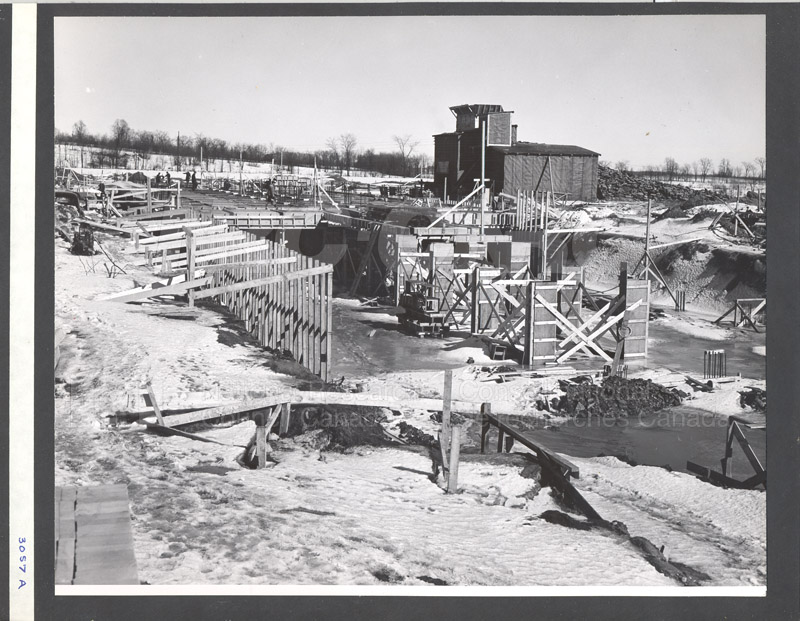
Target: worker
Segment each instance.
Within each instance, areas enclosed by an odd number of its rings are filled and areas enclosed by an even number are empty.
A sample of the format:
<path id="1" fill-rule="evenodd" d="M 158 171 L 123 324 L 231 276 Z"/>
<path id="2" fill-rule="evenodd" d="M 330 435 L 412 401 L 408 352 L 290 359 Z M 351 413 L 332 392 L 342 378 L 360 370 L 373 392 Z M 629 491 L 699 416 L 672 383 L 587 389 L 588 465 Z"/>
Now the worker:
<path id="1" fill-rule="evenodd" d="M 166 185 L 169 186 L 171 182 L 171 176 L 168 169 L 165 175 Z"/>
<path id="2" fill-rule="evenodd" d="M 161 172 L 158 172 L 155 178 L 155 183 L 156 187 L 161 187 L 162 181 L 162 177 Z"/>
<path id="3" fill-rule="evenodd" d="M 185 174 L 185 181 L 187 188 L 191 182 L 191 175 L 190 171 L 187 170 Z"/>
<path id="4" fill-rule="evenodd" d="M 191 178 L 192 189 L 195 190 L 197 189 L 198 183 L 195 171 L 192 171 Z"/>

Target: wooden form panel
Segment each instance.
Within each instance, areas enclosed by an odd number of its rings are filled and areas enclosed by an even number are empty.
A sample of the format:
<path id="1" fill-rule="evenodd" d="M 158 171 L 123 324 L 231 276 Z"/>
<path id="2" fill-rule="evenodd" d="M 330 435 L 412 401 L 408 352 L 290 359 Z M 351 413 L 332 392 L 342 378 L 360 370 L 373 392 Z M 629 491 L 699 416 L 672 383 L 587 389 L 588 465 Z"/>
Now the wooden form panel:
<path id="1" fill-rule="evenodd" d="M 333 294 L 332 275 L 333 267 L 266 240 L 262 249 L 248 258 L 248 265 L 239 264 L 226 268 L 224 263 L 215 264 L 210 288 L 207 293 L 245 322 L 245 327 L 263 346 L 273 350 L 290 352 L 297 362 L 328 382 L 330 372 L 332 319 L 331 306 Z M 202 291 L 197 297 L 206 297 Z"/>
<path id="2" fill-rule="evenodd" d="M 522 363 L 527 366 L 539 365 L 555 361 L 558 342 L 556 333 L 557 323 L 551 312 L 547 307 L 545 303 L 553 306 L 557 303 L 560 286 L 555 283 L 533 281 L 527 285 L 526 300 L 527 309 L 525 323 L 525 337 Z"/>
<path id="3" fill-rule="evenodd" d="M 139 584 L 137 566 L 134 553 L 127 486 L 122 484 L 85 487 L 72 487 L 56 488 L 56 553 L 55 584 Z"/>
<path id="4" fill-rule="evenodd" d="M 649 315 L 650 280 L 640 280 L 628 279 L 626 293 L 626 308 L 632 308 L 637 302 L 642 301 L 639 305 L 625 313 L 629 332 L 625 337 L 624 359 L 643 358 L 647 357 L 647 347 Z"/>

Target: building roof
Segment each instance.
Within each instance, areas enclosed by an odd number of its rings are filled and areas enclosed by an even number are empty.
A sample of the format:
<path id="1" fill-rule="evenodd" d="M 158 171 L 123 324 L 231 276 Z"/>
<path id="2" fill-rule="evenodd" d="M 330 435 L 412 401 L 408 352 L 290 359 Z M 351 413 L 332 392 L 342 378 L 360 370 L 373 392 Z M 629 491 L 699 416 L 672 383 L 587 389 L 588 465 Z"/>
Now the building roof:
<path id="1" fill-rule="evenodd" d="M 488 147 L 502 152 L 507 155 L 568 155 L 591 156 L 599 156 L 599 153 L 578 146 L 570 145 L 559 145 L 525 142 L 518 142 L 509 147 Z"/>
<path id="2" fill-rule="evenodd" d="M 450 109 L 453 114 L 472 114 L 476 116 L 499 112 L 503 112 L 503 106 L 498 104 L 464 104 L 456 106 L 451 106 Z"/>

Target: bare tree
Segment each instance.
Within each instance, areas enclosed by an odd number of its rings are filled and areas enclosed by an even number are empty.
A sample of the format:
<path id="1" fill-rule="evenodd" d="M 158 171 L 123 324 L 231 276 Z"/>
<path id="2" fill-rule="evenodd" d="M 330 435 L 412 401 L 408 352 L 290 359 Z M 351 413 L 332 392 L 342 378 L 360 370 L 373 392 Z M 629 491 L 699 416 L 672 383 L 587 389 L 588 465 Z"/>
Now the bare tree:
<path id="1" fill-rule="evenodd" d="M 708 175 L 713 169 L 713 161 L 709 158 L 701 158 L 699 161 L 699 169 L 702 176 L 703 181 L 705 181 Z"/>
<path id="2" fill-rule="evenodd" d="M 749 178 L 753 176 L 756 170 L 756 166 L 753 162 L 743 161 L 742 166 L 744 173 L 745 178 Z"/>
<path id="3" fill-rule="evenodd" d="M 357 139 L 354 134 L 350 133 L 340 135 L 339 140 L 339 144 L 341 149 L 344 167 L 349 175 L 350 171 L 357 146 Z"/>
<path id="4" fill-rule="evenodd" d="M 614 166 L 619 172 L 623 172 L 623 173 L 628 171 L 629 163 L 627 160 L 621 160 L 616 162 Z"/>
<path id="5" fill-rule="evenodd" d="M 730 177 L 733 172 L 730 162 L 726 157 L 720 160 L 718 168 L 718 173 L 720 177 Z"/>
<path id="6" fill-rule="evenodd" d="M 116 119 L 112 125 L 111 132 L 111 138 L 113 150 L 113 163 L 114 167 L 119 167 L 122 149 L 129 145 L 130 134 L 131 130 L 127 122 L 123 119 Z"/>
<path id="7" fill-rule="evenodd" d="M 72 137 L 75 142 L 80 145 L 83 145 L 86 140 L 88 133 L 87 127 L 85 123 L 81 120 L 80 120 L 73 124 L 72 131 Z"/>
<path id="8" fill-rule="evenodd" d="M 693 161 L 691 165 L 691 169 L 694 177 L 695 182 L 697 180 L 700 170 L 700 165 L 698 161 Z"/>
<path id="9" fill-rule="evenodd" d="M 334 165 L 339 165 L 340 160 L 339 139 L 334 137 L 330 138 L 326 141 L 326 146 L 328 151 L 327 156 L 321 158 L 323 162 L 329 162 Z"/>
<path id="10" fill-rule="evenodd" d="M 664 172 L 667 173 L 669 181 L 672 181 L 679 171 L 679 165 L 675 159 L 671 157 L 666 157 L 664 165 Z"/>
<path id="11" fill-rule="evenodd" d="M 402 136 L 396 135 L 393 136 L 393 140 L 397 146 L 400 154 L 403 171 L 403 175 L 408 175 L 408 162 L 414 150 L 420 141 L 412 139 L 411 135 L 407 134 Z"/>
<path id="12" fill-rule="evenodd" d="M 762 156 L 755 158 L 755 163 L 759 166 L 760 170 L 760 178 L 765 180 L 766 166 L 766 158 Z"/>
<path id="13" fill-rule="evenodd" d="M 690 174 L 691 170 L 691 165 L 689 164 L 683 164 L 680 168 L 680 172 L 684 179 L 688 181 L 689 179 Z"/>

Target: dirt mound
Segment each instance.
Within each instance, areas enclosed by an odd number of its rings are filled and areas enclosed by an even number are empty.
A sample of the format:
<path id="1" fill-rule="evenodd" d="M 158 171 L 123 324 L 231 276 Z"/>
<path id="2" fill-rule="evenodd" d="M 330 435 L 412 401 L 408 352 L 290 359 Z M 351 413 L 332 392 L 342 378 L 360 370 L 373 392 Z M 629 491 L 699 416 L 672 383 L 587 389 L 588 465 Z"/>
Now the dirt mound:
<path id="1" fill-rule="evenodd" d="M 321 430 L 318 439 L 318 449 L 323 450 L 340 451 L 357 446 L 386 446 L 393 443 L 386 434 L 381 424 L 387 419 L 378 408 L 371 408 L 364 411 L 355 411 L 347 406 L 326 406 L 322 408 L 307 408 L 301 412 L 301 416 L 292 416 L 288 436 L 305 434 L 311 431 Z"/>
<path id="2" fill-rule="evenodd" d="M 713 248 L 710 243 L 703 241 L 690 242 L 652 251 L 653 259 L 672 290 L 680 289 L 686 291 L 687 304 L 721 313 L 731 307 L 736 298 L 766 298 L 766 263 L 764 251 L 745 248 Z M 644 247 L 640 241 L 609 237 L 598 237 L 596 246 L 586 245 L 575 252 L 574 259 L 577 265 L 583 265 L 585 277 L 589 282 L 606 283 L 610 286 L 618 281 L 620 262 L 627 261 L 630 269 L 640 261 Z M 652 281 L 652 289 L 655 300 L 669 302 L 666 290 L 660 287 L 657 282 Z"/>
<path id="3" fill-rule="evenodd" d="M 556 409 L 565 414 L 580 417 L 600 416 L 605 417 L 626 417 L 652 413 L 666 407 L 681 405 L 682 399 L 680 394 L 673 389 L 669 389 L 649 380 L 611 377 L 605 379 L 601 385 L 587 383 L 566 386 L 566 392 L 560 399 Z"/>
<path id="4" fill-rule="evenodd" d="M 643 178 L 628 172 L 622 172 L 608 167 L 598 166 L 598 186 L 597 195 L 600 200 L 645 200 L 649 198 L 660 200 L 674 200 L 681 201 L 680 206 L 684 209 L 693 206 L 704 204 L 723 202 L 729 198 L 725 195 L 708 189 L 694 190 L 686 186 L 670 184 Z M 693 203 L 684 208 L 683 204 L 687 202 Z"/>

